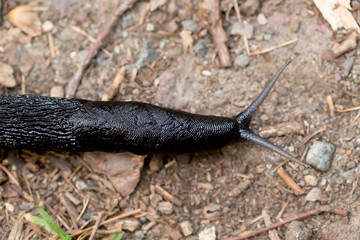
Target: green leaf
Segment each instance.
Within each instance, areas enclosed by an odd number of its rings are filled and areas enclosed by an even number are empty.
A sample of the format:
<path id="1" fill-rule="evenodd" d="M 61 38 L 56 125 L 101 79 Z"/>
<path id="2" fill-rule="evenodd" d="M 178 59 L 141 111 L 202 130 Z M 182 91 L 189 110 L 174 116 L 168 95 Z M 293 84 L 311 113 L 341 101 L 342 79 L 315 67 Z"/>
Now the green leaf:
<path id="1" fill-rule="evenodd" d="M 71 240 L 72 238 L 63 230 L 62 230 L 60 226 L 56 224 L 48 213 L 42 208 L 38 206 L 36 206 L 36 208 L 41 216 L 42 216 L 42 218 L 28 214 L 25 215 L 25 219 L 33 223 L 47 228 L 50 229 L 51 232 L 57 235 L 63 240 Z"/>
<path id="2" fill-rule="evenodd" d="M 123 233 L 119 232 L 120 233 L 116 233 L 110 240 L 121 240 L 123 236 Z"/>
<path id="3" fill-rule="evenodd" d="M 46 221 L 42 218 L 35 216 L 34 216 L 30 214 L 25 214 L 25 219 L 30 222 L 41 226 L 49 228 L 49 227 Z"/>
<path id="4" fill-rule="evenodd" d="M 37 209 L 40 215 L 41 215 L 48 225 L 49 229 L 55 234 L 59 236 L 62 240 L 71 240 L 71 236 L 70 236 L 63 230 L 62 230 L 60 226 L 56 224 L 48 213 L 42 208 L 38 206 L 36 206 Z"/>

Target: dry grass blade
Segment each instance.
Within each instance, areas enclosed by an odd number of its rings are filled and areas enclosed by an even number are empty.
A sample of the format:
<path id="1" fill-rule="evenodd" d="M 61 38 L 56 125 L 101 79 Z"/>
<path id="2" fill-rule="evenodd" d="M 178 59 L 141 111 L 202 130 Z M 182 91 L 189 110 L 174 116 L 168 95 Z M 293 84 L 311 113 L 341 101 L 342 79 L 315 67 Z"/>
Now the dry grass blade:
<path id="1" fill-rule="evenodd" d="M 23 211 L 21 212 L 20 212 L 16 221 L 12 228 L 12 229 L 8 237 L 8 240 L 20 240 L 21 234 L 22 236 L 22 231 L 24 219 L 25 212 Z"/>

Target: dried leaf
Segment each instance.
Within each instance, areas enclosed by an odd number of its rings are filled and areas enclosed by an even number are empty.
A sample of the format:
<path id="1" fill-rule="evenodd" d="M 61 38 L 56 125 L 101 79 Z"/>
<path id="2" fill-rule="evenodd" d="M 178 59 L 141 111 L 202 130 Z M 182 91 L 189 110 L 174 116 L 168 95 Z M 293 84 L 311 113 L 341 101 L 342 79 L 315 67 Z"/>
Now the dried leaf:
<path id="1" fill-rule="evenodd" d="M 155 10 L 166 3 L 168 1 L 166 0 L 150 0 L 150 11 L 154 11 Z"/>
<path id="2" fill-rule="evenodd" d="M 47 9 L 45 8 L 40 6 L 39 7 L 37 3 L 33 2 L 28 4 L 19 6 L 11 10 L 8 15 L 9 20 L 17 27 L 27 34 L 32 37 L 38 36 L 42 34 L 42 24 L 38 16 L 38 11 L 43 11 Z"/>
<path id="3" fill-rule="evenodd" d="M 133 192 L 140 178 L 141 169 L 146 155 L 135 155 L 127 152 L 119 153 L 90 152 L 92 153 L 84 153 L 84 160 L 89 163 L 91 167 L 95 170 L 99 170 L 105 173 L 114 186 L 117 192 L 118 192 L 123 196 L 127 196 Z"/>
<path id="4" fill-rule="evenodd" d="M 191 35 L 191 31 L 190 31 L 183 29 L 180 33 L 180 35 L 182 39 L 183 50 L 185 54 L 187 54 L 190 47 L 191 48 L 192 46 L 194 41 Z"/>
<path id="5" fill-rule="evenodd" d="M 356 30 L 360 34 L 360 30 L 359 26 L 349 10 L 351 9 L 350 4 L 350 0 L 313 0 L 313 1 L 324 17 L 328 22 L 331 26 L 334 31 L 343 28 L 347 30 Z"/>
<path id="6" fill-rule="evenodd" d="M 14 76 L 13 77 L 13 72 L 14 72 L 12 67 L 8 64 L 0 62 L 0 84 L 8 88 L 11 88 L 16 86 L 16 82 Z"/>

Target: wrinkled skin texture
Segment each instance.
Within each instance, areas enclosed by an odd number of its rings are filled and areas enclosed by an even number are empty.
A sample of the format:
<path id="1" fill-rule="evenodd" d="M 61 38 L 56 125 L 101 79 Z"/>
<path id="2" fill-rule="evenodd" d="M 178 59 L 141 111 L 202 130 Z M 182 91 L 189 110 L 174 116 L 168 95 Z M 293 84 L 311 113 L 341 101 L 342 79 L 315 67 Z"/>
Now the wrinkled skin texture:
<path id="1" fill-rule="evenodd" d="M 34 96 L 0 95 L 0 148 L 7 149 L 50 150 L 81 151 L 103 151 L 110 152 L 127 151 L 137 154 L 145 154 L 155 152 L 190 152 L 220 147 L 239 139 L 239 125 L 235 119 L 222 117 L 197 115 L 138 102 L 104 102 Z"/>

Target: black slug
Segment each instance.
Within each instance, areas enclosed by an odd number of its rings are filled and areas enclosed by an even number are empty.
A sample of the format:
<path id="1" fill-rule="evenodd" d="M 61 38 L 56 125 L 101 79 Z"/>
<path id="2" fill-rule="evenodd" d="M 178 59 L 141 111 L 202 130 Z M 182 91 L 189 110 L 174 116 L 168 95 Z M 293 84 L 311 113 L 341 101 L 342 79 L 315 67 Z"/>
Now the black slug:
<path id="1" fill-rule="evenodd" d="M 28 95 L 0 95 L 0 149 L 54 150 L 75 151 L 104 151 L 108 152 L 127 151 L 137 154 L 146 154 L 154 152 L 163 152 L 172 153 L 191 152 L 220 147 L 234 141 L 245 141 L 252 142 L 272 150 L 283 156 L 300 164 L 307 165 L 254 133 L 249 128 L 249 124 L 254 113 L 270 91 L 276 80 L 291 60 L 289 59 L 275 75 L 255 101 L 244 111 L 233 118 L 225 117 L 199 115 L 139 102 L 107 102 L 45 97 Z"/>

